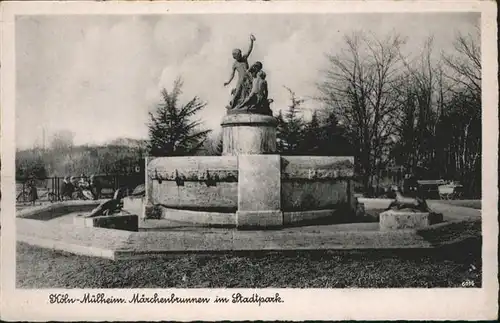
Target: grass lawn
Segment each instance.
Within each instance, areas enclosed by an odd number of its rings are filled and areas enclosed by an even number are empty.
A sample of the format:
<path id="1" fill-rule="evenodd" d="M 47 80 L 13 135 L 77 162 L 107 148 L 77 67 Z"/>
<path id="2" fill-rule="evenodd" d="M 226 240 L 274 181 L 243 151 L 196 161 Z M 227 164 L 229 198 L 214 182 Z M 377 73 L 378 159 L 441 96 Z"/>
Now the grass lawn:
<path id="1" fill-rule="evenodd" d="M 479 238 L 462 244 L 433 250 L 307 251 L 226 253 L 222 254 L 177 254 L 161 259 L 114 261 L 104 259 L 87 257 L 53 251 L 18 243 L 17 248 L 17 288 L 23 288 L 204 288 L 231 287 L 254 288 L 277 287 L 304 288 L 383 287 L 461 287 L 463 281 L 472 280 L 477 288 L 481 286 L 481 243 Z"/>

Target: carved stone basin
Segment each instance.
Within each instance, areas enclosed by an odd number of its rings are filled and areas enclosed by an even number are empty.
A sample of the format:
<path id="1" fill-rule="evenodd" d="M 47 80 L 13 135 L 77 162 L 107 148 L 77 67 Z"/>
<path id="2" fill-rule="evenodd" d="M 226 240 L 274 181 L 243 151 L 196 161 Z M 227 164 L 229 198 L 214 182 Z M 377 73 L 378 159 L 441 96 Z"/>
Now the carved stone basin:
<path id="1" fill-rule="evenodd" d="M 238 165 L 236 156 L 228 156 L 224 157 L 171 157 L 155 158 L 148 161 L 147 172 L 147 184 L 146 194 L 153 204 L 159 204 L 165 207 L 189 210 L 233 212 L 237 211 L 238 197 Z"/>
<path id="2" fill-rule="evenodd" d="M 345 222 L 346 218 L 355 214 L 355 201 L 350 183 L 354 173 L 354 157 L 283 156 L 275 154 L 276 146 L 276 120 L 271 116 L 244 114 L 226 116 L 222 121 L 223 137 L 223 156 L 211 157 L 163 157 L 149 158 L 147 162 L 145 212 L 160 209 L 160 217 L 171 220 L 211 226 L 234 226 L 240 228 L 266 228 L 303 223 L 325 217 L 331 221 Z"/>
<path id="3" fill-rule="evenodd" d="M 340 222 L 355 206 L 351 186 L 354 165 L 352 157 L 321 157 L 266 155 L 241 155 L 237 156 L 205 157 L 162 157 L 150 159 L 147 164 L 147 204 L 159 206 L 163 209 L 162 217 L 177 221 L 211 225 L 222 225 L 244 227 L 272 227 L 298 223 L 323 217 L 337 217 Z"/>

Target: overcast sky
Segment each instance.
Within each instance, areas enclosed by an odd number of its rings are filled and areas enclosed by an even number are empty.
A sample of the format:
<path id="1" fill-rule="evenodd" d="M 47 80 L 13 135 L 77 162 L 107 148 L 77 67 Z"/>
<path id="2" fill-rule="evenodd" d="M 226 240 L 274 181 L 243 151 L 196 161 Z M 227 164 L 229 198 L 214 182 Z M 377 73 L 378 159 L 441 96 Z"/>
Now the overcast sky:
<path id="1" fill-rule="evenodd" d="M 291 87 L 299 96 L 311 96 L 315 94 L 315 85 L 321 69 L 325 67 L 324 52 L 336 52 L 342 45 L 342 36 L 362 29 L 381 37 L 395 31 L 409 39 L 404 51 L 418 53 L 428 35 L 434 35 L 435 52 L 450 50 L 456 32 L 470 32 L 479 21 L 479 14 L 454 13 L 448 14 L 397 14 L 390 14 L 242 15 L 169 15 L 143 16 L 20 16 L 16 22 L 16 114 L 16 137 L 18 149 L 42 143 L 44 127 L 47 140 L 58 130 L 69 129 L 75 133 L 75 143 L 102 143 L 119 137 L 147 138 L 148 111 L 161 101 L 160 88 L 170 89 L 175 78 L 181 75 L 184 80 L 183 96 L 188 99 L 196 95 L 209 104 L 199 116 L 208 128 L 217 129 L 224 114 L 231 88 L 223 86 L 229 75 L 232 62 L 231 53 L 233 48 L 247 49 L 250 32 L 258 38 L 249 62 L 262 61 L 268 76 L 270 97 L 274 99 L 273 111 L 287 107 L 288 95 L 283 86 Z M 313 108 L 318 104 L 309 100 L 306 107 Z"/>

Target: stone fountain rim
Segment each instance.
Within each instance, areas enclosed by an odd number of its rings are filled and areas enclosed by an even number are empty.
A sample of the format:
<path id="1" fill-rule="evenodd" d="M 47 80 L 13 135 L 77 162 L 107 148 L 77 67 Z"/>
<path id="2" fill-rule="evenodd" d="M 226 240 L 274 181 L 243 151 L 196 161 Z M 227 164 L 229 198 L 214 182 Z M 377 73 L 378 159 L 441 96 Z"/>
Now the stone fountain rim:
<path id="1" fill-rule="evenodd" d="M 218 236 L 221 240 L 221 244 L 207 241 L 205 233 L 194 231 L 167 231 L 135 232 L 92 227 L 77 228 L 73 225 L 67 224 L 51 225 L 47 222 L 32 219 L 16 218 L 16 241 L 22 242 L 39 247 L 68 252 L 79 255 L 105 258 L 113 260 L 141 259 L 162 256 L 166 256 L 176 253 L 191 253 L 251 251 L 332 250 L 377 250 L 408 249 L 434 249 L 448 245 L 458 243 L 471 238 L 465 234 L 458 237 L 445 237 L 438 241 L 428 241 L 421 238 L 418 230 L 412 229 L 388 231 L 338 231 L 324 232 L 320 230 L 300 233 L 288 230 L 278 231 L 223 231 L 219 233 L 211 232 L 209 236 Z M 460 221 L 452 221 L 430 226 L 424 230 L 430 230 L 442 228 L 452 225 Z M 271 237 L 276 235 L 280 231 L 278 239 L 272 240 L 262 240 L 263 236 Z M 348 235 L 351 242 L 347 244 L 343 243 Z M 78 235 L 70 234 L 72 230 L 78 230 Z M 406 242 L 400 245 L 396 240 Z M 147 243 L 141 243 L 145 238 Z M 54 228 L 49 230 L 49 226 Z"/>
<path id="2" fill-rule="evenodd" d="M 469 222 L 465 218 L 461 221 L 452 220 L 430 226 L 424 229 L 412 229 L 385 231 L 323 231 L 318 226 L 318 231 L 298 232 L 289 229 L 274 231 L 259 230 L 253 231 L 223 231 L 210 234 L 218 236 L 224 244 L 206 241 L 206 233 L 196 231 L 134 232 L 101 228 L 80 228 L 70 224 L 52 224 L 48 222 L 18 216 L 16 220 L 16 240 L 33 245 L 82 255 L 107 258 L 112 260 L 157 257 L 174 253 L 197 252 L 212 252 L 296 250 L 347 250 L 378 249 L 433 249 L 463 241 L 470 238 L 467 234 L 462 234 L 458 237 L 444 235 L 439 241 L 430 241 L 423 239 L 419 232 L 437 229 L 443 229 L 458 222 Z M 274 240 L 265 240 L 262 236 L 271 237 L 277 234 L 281 236 Z M 349 245 L 344 243 L 346 236 L 350 236 Z M 90 203 L 74 203 L 89 207 Z M 144 239 L 149 240 L 145 245 L 141 243 Z M 261 241 L 267 241 L 264 246 Z M 397 243 L 404 240 L 404 244 Z"/>
<path id="3" fill-rule="evenodd" d="M 277 120 L 275 117 L 267 115 L 259 114 L 243 113 L 239 113 L 241 114 L 236 114 L 226 115 L 223 119 L 221 123 L 221 127 L 238 126 L 273 126 L 273 127 L 277 125 Z"/>

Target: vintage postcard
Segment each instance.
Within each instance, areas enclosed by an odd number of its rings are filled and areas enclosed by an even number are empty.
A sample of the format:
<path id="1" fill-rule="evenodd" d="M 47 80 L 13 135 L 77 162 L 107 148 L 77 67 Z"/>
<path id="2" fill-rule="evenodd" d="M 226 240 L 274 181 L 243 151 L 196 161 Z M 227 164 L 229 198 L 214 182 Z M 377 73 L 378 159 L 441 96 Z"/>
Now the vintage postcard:
<path id="1" fill-rule="evenodd" d="M 1 319 L 9 320 L 128 320 L 465 320 L 496 319 L 498 314 L 497 201 L 498 94 L 495 3 L 479 1 L 471 2 L 364 1 L 194 2 L 149 2 L 145 3 L 51 2 L 5 2 L 1 4 Z"/>

